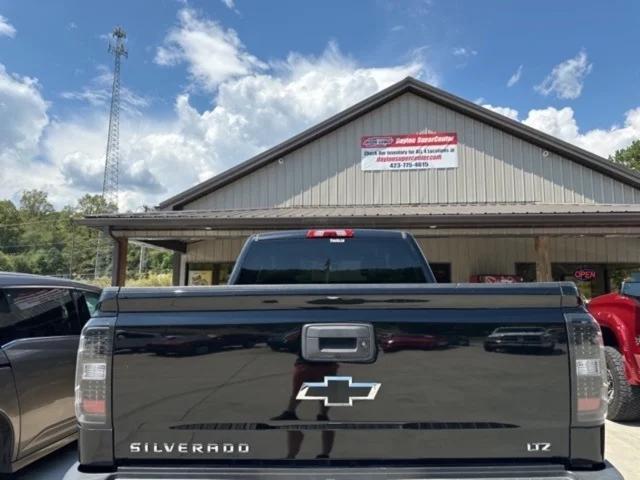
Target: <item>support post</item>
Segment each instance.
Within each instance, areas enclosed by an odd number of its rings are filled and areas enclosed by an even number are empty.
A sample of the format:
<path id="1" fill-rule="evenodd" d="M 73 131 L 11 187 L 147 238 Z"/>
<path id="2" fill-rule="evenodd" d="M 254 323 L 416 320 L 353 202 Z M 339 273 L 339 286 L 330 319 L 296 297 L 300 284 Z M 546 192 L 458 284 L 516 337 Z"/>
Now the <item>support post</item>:
<path id="1" fill-rule="evenodd" d="M 112 286 L 124 286 L 126 281 L 127 265 L 128 237 L 118 237 L 114 239 L 112 263 Z"/>
<path id="2" fill-rule="evenodd" d="M 537 236 L 535 239 L 536 267 L 536 281 L 541 282 L 552 281 L 552 275 L 550 258 L 549 247 L 549 236 Z"/>
<path id="3" fill-rule="evenodd" d="M 172 261 L 172 285 L 177 286 L 181 285 L 181 265 L 182 255 L 179 251 L 174 251 Z"/>

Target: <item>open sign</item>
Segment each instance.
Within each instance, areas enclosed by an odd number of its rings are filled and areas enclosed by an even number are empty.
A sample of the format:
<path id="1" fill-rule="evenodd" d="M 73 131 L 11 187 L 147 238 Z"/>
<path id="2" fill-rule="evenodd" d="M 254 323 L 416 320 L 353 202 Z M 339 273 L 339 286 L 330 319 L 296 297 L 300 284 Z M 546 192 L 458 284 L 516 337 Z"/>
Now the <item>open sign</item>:
<path id="1" fill-rule="evenodd" d="M 588 268 L 581 268 L 583 269 L 579 269 L 574 272 L 574 277 L 579 280 L 584 281 L 588 281 L 595 280 L 596 278 L 596 274 L 595 270 Z"/>

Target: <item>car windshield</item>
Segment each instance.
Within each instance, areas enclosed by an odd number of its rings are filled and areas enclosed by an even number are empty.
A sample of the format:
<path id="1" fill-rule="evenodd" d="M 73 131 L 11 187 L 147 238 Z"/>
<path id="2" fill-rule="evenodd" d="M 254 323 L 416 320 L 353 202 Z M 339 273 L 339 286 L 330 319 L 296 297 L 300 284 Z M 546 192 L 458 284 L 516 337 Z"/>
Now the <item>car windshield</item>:
<path id="1" fill-rule="evenodd" d="M 243 260 L 236 284 L 313 284 L 336 283 L 421 283 L 428 282 L 421 254 L 413 243 L 399 237 L 356 237 L 347 239 L 337 238 L 328 239 L 284 238 L 258 240 L 251 244 Z"/>
<path id="2" fill-rule="evenodd" d="M 623 286 L 622 292 L 624 295 L 640 299 L 640 282 L 625 282 Z"/>

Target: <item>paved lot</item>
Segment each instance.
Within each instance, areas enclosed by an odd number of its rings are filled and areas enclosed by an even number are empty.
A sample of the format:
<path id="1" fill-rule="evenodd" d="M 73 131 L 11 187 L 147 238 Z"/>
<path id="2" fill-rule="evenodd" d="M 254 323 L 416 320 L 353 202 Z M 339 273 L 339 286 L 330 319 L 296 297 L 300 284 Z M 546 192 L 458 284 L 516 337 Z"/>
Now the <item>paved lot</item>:
<path id="1" fill-rule="evenodd" d="M 640 423 L 632 424 L 616 424 L 609 422 L 607 426 L 607 457 L 623 474 L 626 480 L 640 480 Z M 76 460 L 75 444 L 59 451 L 24 469 L 16 475 L 12 476 L 10 480 L 60 480 L 65 472 Z"/>
<path id="2" fill-rule="evenodd" d="M 607 434 L 606 451 L 606 455 L 610 462 L 616 466 L 624 476 L 625 480 L 640 480 L 640 422 L 633 424 L 619 424 L 608 421 L 606 433 Z"/>

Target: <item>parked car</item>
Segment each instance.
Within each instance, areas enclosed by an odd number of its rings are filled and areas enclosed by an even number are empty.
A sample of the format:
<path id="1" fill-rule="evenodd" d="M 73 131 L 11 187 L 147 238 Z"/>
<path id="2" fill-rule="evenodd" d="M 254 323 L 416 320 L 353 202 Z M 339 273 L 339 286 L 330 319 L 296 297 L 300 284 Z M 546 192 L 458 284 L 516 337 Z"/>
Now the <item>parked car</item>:
<path id="1" fill-rule="evenodd" d="M 136 353 L 143 352 L 147 352 L 154 340 L 161 337 L 160 333 L 156 333 L 129 331 L 124 332 L 116 332 L 116 335 L 119 341 L 120 349 L 123 350 L 128 350 Z"/>
<path id="2" fill-rule="evenodd" d="M 640 419 L 640 277 L 636 277 L 623 283 L 619 293 L 610 293 L 592 299 L 588 305 L 588 309 L 601 326 L 605 347 L 608 381 L 608 394 L 609 400 L 608 419 L 616 421 L 628 421 Z"/>
<path id="3" fill-rule="evenodd" d="M 145 346 L 137 351 L 145 351 L 154 353 L 158 355 L 201 355 L 229 348 L 253 348 L 262 337 L 256 334 L 219 334 L 214 335 L 208 334 L 190 334 L 182 332 L 175 332 L 171 331 L 164 334 L 155 333 L 155 338 L 147 342 Z M 128 335 L 120 332 L 120 338 L 124 338 Z M 123 342 L 124 348 L 126 348 L 127 342 Z"/>
<path id="4" fill-rule="evenodd" d="M 151 341 L 147 342 L 144 351 L 150 352 L 159 355 L 200 355 L 209 353 L 215 343 L 215 336 L 211 336 L 204 334 L 173 334 L 159 335 Z"/>
<path id="5" fill-rule="evenodd" d="M 100 294 L 100 289 L 89 285 L 49 277 L 12 273 L 0 273 L 0 473 L 13 472 L 77 438 L 77 429 L 74 411 L 74 372 L 80 332 L 95 308 Z"/>
<path id="6" fill-rule="evenodd" d="M 267 233 L 250 238 L 238 258 L 228 286 L 206 287 L 104 289 L 99 313 L 83 328 L 83 345 L 115 348 L 86 348 L 79 352 L 76 390 L 80 431 L 80 462 L 66 473 L 65 480 L 294 478 L 321 479 L 415 479 L 420 478 L 621 480 L 621 476 L 604 459 L 605 374 L 600 328 L 583 306 L 573 283 L 471 285 L 437 284 L 413 237 L 402 232 L 341 229 Z M 518 327 L 526 322 L 529 335 L 544 339 L 547 329 L 567 329 L 571 340 L 547 358 L 498 356 L 476 347 L 416 350 L 407 363 L 407 356 L 378 352 L 384 335 L 429 335 L 477 337 L 479 332 Z M 251 336 L 268 334 L 271 340 L 250 350 L 224 349 L 213 354 L 163 358 L 121 350 L 116 331 L 155 332 L 176 328 L 186 334 L 219 336 L 230 330 Z M 106 374 L 98 380 L 84 378 L 81 371 L 98 368 Z"/>
<path id="7" fill-rule="evenodd" d="M 382 338 L 381 338 L 379 343 L 382 350 L 388 353 L 403 350 L 428 350 L 442 348 L 446 348 L 449 344 L 447 338 L 438 335 L 426 334 L 419 334 L 415 335 L 409 334 L 391 334 Z"/>
<path id="8" fill-rule="evenodd" d="M 501 350 L 535 350 L 550 353 L 555 349 L 556 341 L 554 336 L 548 328 L 526 326 L 528 327 L 501 327 L 494 330 L 484 341 L 484 350 L 491 352 Z"/>

